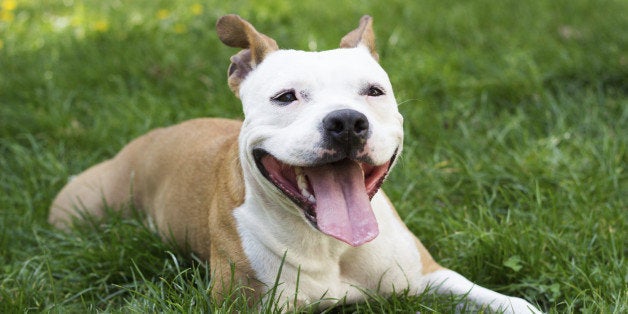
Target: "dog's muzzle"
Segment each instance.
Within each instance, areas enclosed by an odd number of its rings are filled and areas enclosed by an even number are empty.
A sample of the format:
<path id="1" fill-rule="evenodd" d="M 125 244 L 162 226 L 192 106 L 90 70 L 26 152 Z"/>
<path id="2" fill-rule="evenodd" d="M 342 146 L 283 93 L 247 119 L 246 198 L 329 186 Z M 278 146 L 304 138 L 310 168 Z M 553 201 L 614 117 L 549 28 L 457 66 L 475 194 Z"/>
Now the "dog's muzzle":
<path id="1" fill-rule="evenodd" d="M 376 164 L 370 156 L 367 141 L 371 134 L 371 128 L 365 115 L 355 110 L 343 109 L 330 112 L 321 120 L 320 129 L 322 141 L 317 144 L 318 150 L 314 158 L 300 161 L 299 165 L 289 164 L 264 149 L 256 148 L 251 152 L 260 173 L 299 208 L 308 222 L 320 231 L 353 246 L 358 246 L 374 239 L 379 233 L 377 222 L 370 203 L 371 198 L 376 194 L 389 171 L 396 157 L 396 151 L 387 162 Z"/>
<path id="2" fill-rule="evenodd" d="M 376 165 L 347 158 L 332 162 L 303 167 L 286 164 L 262 149 L 254 149 L 253 156 L 260 173 L 299 208 L 302 212 L 304 217 L 313 227 L 326 234 L 353 246 L 359 246 L 374 239 L 379 233 L 377 222 L 370 204 L 370 200 L 378 191 L 390 169 L 396 157 L 396 153 L 386 162 L 380 165 Z"/>

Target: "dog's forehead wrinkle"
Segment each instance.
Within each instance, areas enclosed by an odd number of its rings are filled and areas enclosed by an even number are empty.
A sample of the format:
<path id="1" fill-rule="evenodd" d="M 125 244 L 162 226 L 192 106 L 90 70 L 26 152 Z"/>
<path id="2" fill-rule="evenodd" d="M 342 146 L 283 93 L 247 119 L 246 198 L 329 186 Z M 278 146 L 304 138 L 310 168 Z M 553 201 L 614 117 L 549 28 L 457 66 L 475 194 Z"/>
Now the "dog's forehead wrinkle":
<path id="1" fill-rule="evenodd" d="M 322 76 L 326 74 L 331 74 L 336 78 L 343 78 L 360 76 L 367 77 L 372 77 L 374 76 L 388 78 L 385 72 L 380 66 L 365 50 L 354 48 L 352 49 L 339 49 L 316 52 L 293 50 L 279 50 L 267 56 L 263 63 L 259 65 L 257 71 L 262 72 L 268 71 L 278 73 L 273 76 L 277 76 L 281 79 L 285 79 L 297 78 L 301 80 Z M 351 63 L 346 61 L 351 59 Z"/>
<path id="2" fill-rule="evenodd" d="M 308 90 L 300 90 L 299 93 L 303 100 L 305 101 L 309 101 L 310 99 L 310 94 Z"/>

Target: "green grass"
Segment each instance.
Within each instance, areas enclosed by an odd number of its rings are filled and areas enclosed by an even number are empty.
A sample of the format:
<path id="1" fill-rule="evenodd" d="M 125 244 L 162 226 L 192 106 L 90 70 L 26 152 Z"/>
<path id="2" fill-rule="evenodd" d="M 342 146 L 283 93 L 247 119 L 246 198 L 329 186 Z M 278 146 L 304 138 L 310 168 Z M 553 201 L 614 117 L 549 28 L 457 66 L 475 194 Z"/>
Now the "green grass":
<path id="1" fill-rule="evenodd" d="M 478 283 L 505 294 L 524 297 L 550 312 L 622 313 L 628 311 L 628 183 L 626 172 L 628 141 L 628 1 L 547 0 L 543 1 L 372 1 L 354 2 L 214 1 L 16 1 L 0 1 L 0 313 L 35 311 L 68 312 L 246 312 L 246 302 L 234 291 L 235 301 L 219 304 L 209 298 L 210 272 L 204 264 L 164 243 L 135 220 L 114 217 L 101 226 L 83 226 L 66 235 L 51 228 L 46 223 L 48 205 L 69 176 L 113 155 L 127 142 L 151 129 L 202 116 L 241 117 L 241 108 L 225 83 L 228 58 L 237 51 L 220 44 L 214 32 L 215 19 L 226 13 L 238 13 L 278 41 L 280 47 L 323 50 L 336 47 L 341 36 L 355 27 L 362 13 L 372 14 L 382 63 L 390 76 L 405 120 L 406 140 L 404 154 L 385 187 L 409 227 L 419 236 L 438 261 Z M 424 295 L 416 297 L 400 294 L 389 299 L 374 298 L 366 303 L 338 308 L 338 312 L 451 312 L 456 301 Z"/>

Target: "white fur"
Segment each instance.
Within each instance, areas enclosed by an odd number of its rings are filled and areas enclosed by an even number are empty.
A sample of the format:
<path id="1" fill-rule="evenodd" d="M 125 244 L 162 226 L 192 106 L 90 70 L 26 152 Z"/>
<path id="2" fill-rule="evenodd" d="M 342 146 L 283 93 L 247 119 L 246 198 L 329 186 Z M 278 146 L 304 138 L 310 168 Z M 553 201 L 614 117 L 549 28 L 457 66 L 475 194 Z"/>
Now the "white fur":
<path id="1" fill-rule="evenodd" d="M 383 195 L 379 192 L 372 200 L 380 230 L 379 236 L 372 241 L 359 247 L 355 248 L 321 233 L 301 222 L 301 218 L 296 215 L 283 215 L 282 220 L 278 222 L 254 208 L 249 207 L 251 203 L 246 203 L 237 209 L 234 214 L 237 219 L 244 249 L 260 280 L 272 287 L 282 261 L 283 255 L 287 252 L 280 280 L 282 284 L 279 288 L 287 305 L 291 305 L 297 286 L 297 277 L 299 277 L 297 298 L 300 303 L 309 303 L 323 297 L 331 299 L 327 305 L 344 298 L 349 302 L 354 302 L 365 298 L 364 289 L 384 295 L 409 288 L 416 293 L 422 289 L 420 256 L 412 236 L 396 218 Z M 267 225 L 272 220 L 275 224 Z"/>
<path id="2" fill-rule="evenodd" d="M 509 297 L 479 286 L 473 283 L 461 275 L 451 270 L 444 269 L 433 272 L 427 275 L 423 279 L 424 282 L 438 293 L 443 294 L 451 294 L 459 296 L 466 296 L 467 300 L 483 307 L 487 307 L 493 311 L 497 311 L 505 313 L 542 313 L 526 301 L 522 299 L 514 297 Z"/>

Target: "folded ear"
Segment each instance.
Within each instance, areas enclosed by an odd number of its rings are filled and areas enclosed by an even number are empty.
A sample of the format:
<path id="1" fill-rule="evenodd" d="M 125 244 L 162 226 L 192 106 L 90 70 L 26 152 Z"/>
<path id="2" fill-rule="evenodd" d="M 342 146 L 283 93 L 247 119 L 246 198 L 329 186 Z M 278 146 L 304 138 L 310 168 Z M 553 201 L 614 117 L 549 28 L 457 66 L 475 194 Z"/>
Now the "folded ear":
<path id="1" fill-rule="evenodd" d="M 217 22 L 216 28 L 218 36 L 223 43 L 231 47 L 236 47 L 244 49 L 230 58 L 231 64 L 228 71 L 228 82 L 232 91 L 239 97 L 239 88 L 240 84 L 248 74 L 251 71 L 260 64 L 268 53 L 279 50 L 275 40 L 257 31 L 249 22 L 234 14 L 221 17 Z"/>
<path id="2" fill-rule="evenodd" d="M 371 54 L 376 61 L 379 61 L 379 57 L 376 51 L 375 46 L 375 38 L 374 33 L 372 27 L 372 17 L 365 15 L 360 19 L 358 28 L 350 32 L 341 39 L 340 46 L 342 48 L 354 48 L 363 45 L 368 48 Z"/>

